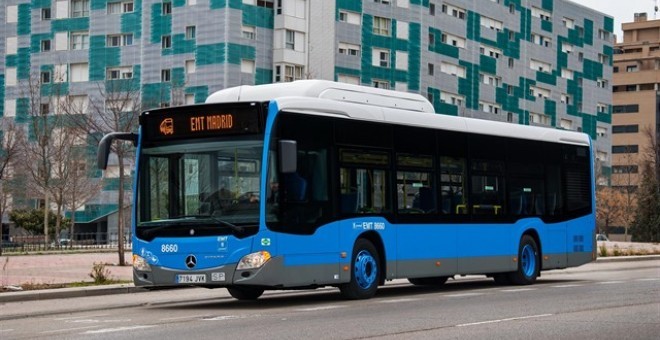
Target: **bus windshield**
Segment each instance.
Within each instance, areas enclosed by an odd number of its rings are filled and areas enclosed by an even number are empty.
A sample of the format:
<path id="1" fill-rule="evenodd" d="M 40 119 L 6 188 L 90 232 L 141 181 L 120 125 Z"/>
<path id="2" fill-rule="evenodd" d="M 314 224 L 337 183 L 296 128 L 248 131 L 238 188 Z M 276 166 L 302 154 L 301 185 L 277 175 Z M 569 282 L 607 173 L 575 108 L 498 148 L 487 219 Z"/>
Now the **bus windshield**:
<path id="1" fill-rule="evenodd" d="M 164 222 L 189 221 L 197 219 L 219 221 L 223 223 L 243 225 L 257 225 L 259 218 L 259 193 L 263 139 L 253 138 L 234 138 L 230 141 L 219 141 L 181 144 L 143 149 L 140 158 L 140 169 L 138 189 L 139 210 L 137 228 L 150 227 Z"/>

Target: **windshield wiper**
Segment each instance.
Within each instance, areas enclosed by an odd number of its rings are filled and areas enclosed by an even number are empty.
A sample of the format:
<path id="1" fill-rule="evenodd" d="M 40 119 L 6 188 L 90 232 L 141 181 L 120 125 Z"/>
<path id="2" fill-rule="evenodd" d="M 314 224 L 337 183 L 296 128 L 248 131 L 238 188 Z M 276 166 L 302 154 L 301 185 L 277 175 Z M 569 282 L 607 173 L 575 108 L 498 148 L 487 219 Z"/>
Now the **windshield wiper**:
<path id="1" fill-rule="evenodd" d="M 244 230 L 243 227 L 235 225 L 229 222 L 220 219 L 214 216 L 210 215 L 180 215 L 173 218 L 178 219 L 185 219 L 189 218 L 200 219 L 209 219 L 223 226 L 229 227 L 231 229 L 235 232 L 239 233 L 243 233 Z"/>

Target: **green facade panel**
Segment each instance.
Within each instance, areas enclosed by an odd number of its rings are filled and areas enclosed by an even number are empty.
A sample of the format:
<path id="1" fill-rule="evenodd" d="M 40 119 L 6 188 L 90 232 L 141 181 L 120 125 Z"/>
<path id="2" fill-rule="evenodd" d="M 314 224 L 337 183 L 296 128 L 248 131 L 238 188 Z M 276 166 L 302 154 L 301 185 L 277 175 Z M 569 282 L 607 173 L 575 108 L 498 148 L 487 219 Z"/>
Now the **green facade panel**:
<path id="1" fill-rule="evenodd" d="M 134 12 L 130 13 L 125 13 L 121 14 L 120 24 L 121 26 L 121 33 L 134 33 L 134 39 L 136 40 L 141 38 L 142 28 L 142 0 L 135 0 L 134 5 Z"/>
<path id="2" fill-rule="evenodd" d="M 17 69 L 17 79 L 22 80 L 28 79 L 30 76 L 30 71 L 31 59 L 30 48 L 24 47 L 17 49 L 16 62 L 15 66 Z"/>
<path id="3" fill-rule="evenodd" d="M 52 0 L 31 0 L 32 9 L 33 8 L 37 9 L 46 8 L 50 8 L 52 4 Z"/>
<path id="4" fill-rule="evenodd" d="M 18 4 L 18 10 L 17 33 L 20 37 L 20 35 L 29 35 L 31 32 L 31 10 L 32 8 L 31 4 Z"/>
<path id="5" fill-rule="evenodd" d="M 338 10 L 341 9 L 355 12 L 360 13 L 362 12 L 362 0 L 336 0 L 336 6 Z"/>
<path id="6" fill-rule="evenodd" d="M 193 87 L 189 87 L 185 89 L 185 93 L 188 94 L 193 94 L 195 99 L 195 103 L 204 103 L 209 94 L 208 86 L 195 86 Z"/>
<path id="7" fill-rule="evenodd" d="M 271 29 L 274 27 L 274 13 L 273 9 L 256 6 L 246 5 L 242 5 L 242 24 Z"/>
<path id="8" fill-rule="evenodd" d="M 120 53 L 120 47 L 105 47 L 106 41 L 106 35 L 96 35 L 90 37 L 89 62 L 89 77 L 90 81 L 100 81 L 105 80 L 107 67 L 112 67 L 121 66 Z"/>
<path id="9" fill-rule="evenodd" d="M 184 34 L 176 34 L 172 36 L 172 46 L 171 50 L 172 54 L 177 54 L 194 53 L 196 45 L 196 41 L 193 39 L 186 39 Z"/>
<path id="10" fill-rule="evenodd" d="M 54 32 L 79 31 L 84 31 L 89 30 L 89 17 L 82 17 L 80 18 L 76 18 L 58 19 L 52 20 L 51 25 L 51 30 Z"/>
<path id="11" fill-rule="evenodd" d="M 155 3 L 151 5 L 151 14 L 150 23 L 151 33 L 150 42 L 153 44 L 160 44 L 163 36 L 170 35 L 172 31 L 172 15 L 164 15 L 162 12 L 162 3 Z"/>
<path id="12" fill-rule="evenodd" d="M 225 43 L 216 43 L 218 44 L 198 45 L 195 54 L 196 65 L 200 66 L 217 64 L 221 64 L 225 62 L 226 48 L 227 47 Z"/>
<path id="13" fill-rule="evenodd" d="M 0 117 L 4 117 L 5 109 L 5 76 L 4 74 L 0 74 Z"/>

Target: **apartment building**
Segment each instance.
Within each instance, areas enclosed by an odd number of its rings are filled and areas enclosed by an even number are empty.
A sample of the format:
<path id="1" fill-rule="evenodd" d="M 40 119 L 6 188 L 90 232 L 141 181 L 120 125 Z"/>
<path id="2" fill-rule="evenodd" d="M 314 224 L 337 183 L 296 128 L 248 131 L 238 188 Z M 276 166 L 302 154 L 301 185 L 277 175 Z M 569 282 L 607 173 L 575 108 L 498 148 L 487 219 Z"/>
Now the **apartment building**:
<path id="1" fill-rule="evenodd" d="M 613 18 L 566 0 L 143 0 L 4 0 L 0 6 L 0 107 L 3 119 L 23 120 L 29 103 L 21 86 L 32 77 L 43 83 L 64 85 L 65 91 L 57 94 L 71 97 L 82 109 L 99 100 L 108 107 L 117 106 L 116 102 L 103 97 L 101 89 L 124 83 L 140 90 L 140 102 L 130 107 L 138 109 L 203 102 L 210 93 L 229 86 L 291 81 L 308 78 L 333 80 L 423 94 L 431 101 L 438 113 L 581 131 L 589 133 L 608 174 L 611 148 L 611 92 L 613 41 Z M 116 194 L 116 170 L 104 172 L 105 191 L 78 213 L 77 220 L 92 229 L 112 229 L 113 198 Z M 44 114 L 59 114 L 53 107 L 43 106 Z"/>
<path id="2" fill-rule="evenodd" d="M 623 41 L 616 44 L 615 49 L 613 69 L 613 104 L 612 127 L 612 170 L 611 183 L 613 187 L 621 189 L 625 192 L 635 193 L 640 184 L 642 168 L 640 166 L 644 152 L 650 147 L 648 134 L 649 130 L 653 136 L 660 136 L 660 77 L 660 20 L 648 20 L 646 13 L 637 13 L 633 22 L 622 23 Z"/>

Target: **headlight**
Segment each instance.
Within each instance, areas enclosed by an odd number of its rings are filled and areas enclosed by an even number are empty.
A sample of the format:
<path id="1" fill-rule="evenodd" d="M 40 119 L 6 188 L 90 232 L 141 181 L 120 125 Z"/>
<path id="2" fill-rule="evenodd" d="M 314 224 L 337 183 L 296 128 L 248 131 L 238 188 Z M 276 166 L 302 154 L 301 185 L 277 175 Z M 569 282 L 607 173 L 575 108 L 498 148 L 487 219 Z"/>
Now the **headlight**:
<path id="1" fill-rule="evenodd" d="M 134 254 L 133 257 L 133 267 L 135 270 L 142 271 L 151 271 L 150 265 L 147 262 L 144 258 L 138 255 Z"/>
<path id="2" fill-rule="evenodd" d="M 259 268 L 265 264 L 271 257 L 270 253 L 266 251 L 259 251 L 261 252 L 252 253 L 245 256 L 238 262 L 237 270 L 252 269 Z"/>

